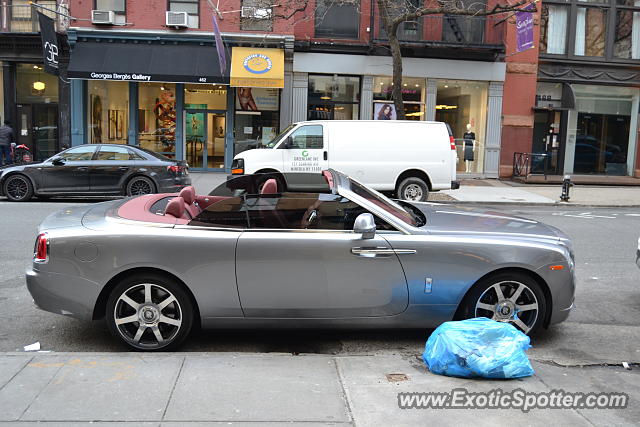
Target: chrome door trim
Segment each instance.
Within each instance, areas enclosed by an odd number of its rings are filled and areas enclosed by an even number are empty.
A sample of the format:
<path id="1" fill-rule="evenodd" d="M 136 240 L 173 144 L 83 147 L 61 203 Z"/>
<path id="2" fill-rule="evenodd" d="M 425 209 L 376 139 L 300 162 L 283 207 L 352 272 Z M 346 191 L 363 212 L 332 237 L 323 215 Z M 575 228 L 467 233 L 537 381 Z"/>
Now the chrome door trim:
<path id="1" fill-rule="evenodd" d="M 411 249 L 396 249 L 384 247 L 353 247 L 350 252 L 355 255 L 374 255 L 409 254 L 414 254 L 418 251 Z"/>

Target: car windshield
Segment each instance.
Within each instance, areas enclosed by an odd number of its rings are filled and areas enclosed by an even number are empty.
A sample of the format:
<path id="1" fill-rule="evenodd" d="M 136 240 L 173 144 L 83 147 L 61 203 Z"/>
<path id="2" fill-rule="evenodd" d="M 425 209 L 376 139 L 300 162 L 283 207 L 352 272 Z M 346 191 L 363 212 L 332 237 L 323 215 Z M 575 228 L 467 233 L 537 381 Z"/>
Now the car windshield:
<path id="1" fill-rule="evenodd" d="M 265 147 L 270 148 L 274 148 L 284 137 L 294 126 L 295 128 L 295 124 L 291 124 L 278 135 L 268 143 L 264 144 Z"/>
<path id="2" fill-rule="evenodd" d="M 380 193 L 363 185 L 357 181 L 349 177 L 350 190 L 354 193 L 379 207 L 395 217 L 412 226 L 417 227 L 425 224 L 426 218 L 420 216 L 417 210 L 412 209 L 407 206 L 407 209 L 396 203 Z"/>

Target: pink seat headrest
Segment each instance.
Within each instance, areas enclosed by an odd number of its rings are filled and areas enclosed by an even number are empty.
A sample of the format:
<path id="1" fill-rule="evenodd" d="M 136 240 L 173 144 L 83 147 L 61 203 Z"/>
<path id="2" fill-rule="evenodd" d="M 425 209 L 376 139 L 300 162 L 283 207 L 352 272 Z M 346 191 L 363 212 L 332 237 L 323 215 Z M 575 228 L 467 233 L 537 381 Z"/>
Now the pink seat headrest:
<path id="1" fill-rule="evenodd" d="M 196 197 L 195 191 L 193 186 L 187 186 L 189 187 L 185 187 L 180 191 L 179 196 L 183 198 L 185 203 L 187 203 L 187 205 L 191 205 L 195 200 L 195 195 Z"/>
<path id="2" fill-rule="evenodd" d="M 278 192 L 277 182 L 276 180 L 272 178 L 273 179 L 268 179 L 264 184 L 262 188 L 260 193 L 263 194 L 277 194 Z"/>
<path id="3" fill-rule="evenodd" d="M 165 215 L 169 214 L 177 218 L 182 218 L 184 214 L 185 208 L 185 203 L 182 197 L 179 196 L 172 199 L 167 205 L 165 209 Z"/>

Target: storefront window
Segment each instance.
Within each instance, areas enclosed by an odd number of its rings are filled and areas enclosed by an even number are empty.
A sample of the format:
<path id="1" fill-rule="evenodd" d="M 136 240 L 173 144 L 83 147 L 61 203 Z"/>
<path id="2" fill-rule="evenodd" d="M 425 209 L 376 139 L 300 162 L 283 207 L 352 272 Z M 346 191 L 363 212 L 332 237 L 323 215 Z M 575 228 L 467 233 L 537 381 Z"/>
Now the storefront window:
<path id="1" fill-rule="evenodd" d="M 279 104 L 280 90 L 272 88 L 235 88 L 235 106 L 234 155 L 247 150 L 268 144 L 278 134 L 279 126 Z"/>
<path id="2" fill-rule="evenodd" d="M 163 154 L 170 157 L 175 157 L 175 147 L 176 115 L 175 84 L 167 83 L 139 83 L 138 90 L 138 98 L 139 102 L 138 111 L 138 142 L 141 147 Z"/>
<path id="3" fill-rule="evenodd" d="M 88 140 L 92 143 L 110 143 L 127 144 L 128 140 L 129 118 L 129 92 L 128 83 L 124 82 L 116 82 L 98 81 L 90 80 L 88 83 L 88 110 L 87 114 L 88 120 Z"/>
<path id="4" fill-rule="evenodd" d="M 226 86 L 222 85 L 194 84 L 185 84 L 185 108 L 199 109 L 218 110 L 226 111 L 227 107 L 227 90 Z"/>
<path id="5" fill-rule="evenodd" d="M 424 120 L 424 113 L 425 79 L 415 78 L 403 78 L 402 83 L 402 91 L 404 103 L 405 115 L 407 120 Z M 396 120 L 395 108 L 393 104 L 392 95 L 393 85 L 391 77 L 374 77 L 373 96 L 374 101 L 373 116 L 373 120 Z"/>
<path id="6" fill-rule="evenodd" d="M 484 155 L 487 109 L 488 83 L 484 82 L 449 80 L 439 80 L 437 88 L 436 109 L 436 120 L 448 123 L 452 130 L 456 143 L 458 162 L 456 171 L 464 173 L 482 173 L 484 165 Z"/>
<path id="7" fill-rule="evenodd" d="M 42 65 L 30 64 L 18 64 L 16 68 L 16 94 L 18 103 L 58 103 L 58 83 L 57 76 L 52 75 L 44 72 Z"/>
<path id="8" fill-rule="evenodd" d="M 308 96 L 308 120 L 357 120 L 359 116 L 360 88 L 360 78 L 358 77 L 331 75 L 309 75 Z"/>
<path id="9" fill-rule="evenodd" d="M 627 159 L 632 108 L 633 89 L 602 86 L 572 85 L 576 98 L 576 107 L 578 113 L 574 163 L 574 173 L 589 174 L 627 175 Z"/>

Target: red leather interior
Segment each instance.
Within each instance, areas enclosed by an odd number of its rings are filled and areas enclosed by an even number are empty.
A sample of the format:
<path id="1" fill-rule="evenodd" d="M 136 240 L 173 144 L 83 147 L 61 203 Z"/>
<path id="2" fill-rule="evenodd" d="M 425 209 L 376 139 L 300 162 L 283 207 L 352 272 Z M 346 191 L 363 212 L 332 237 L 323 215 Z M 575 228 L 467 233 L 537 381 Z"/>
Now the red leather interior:
<path id="1" fill-rule="evenodd" d="M 176 194 L 168 194 L 153 194 L 138 196 L 127 201 L 118 208 L 117 215 L 122 218 L 131 220 L 151 222 L 176 224 L 175 217 L 158 215 L 150 212 L 151 206 L 158 201 L 166 197 L 174 197 Z"/>
<path id="2" fill-rule="evenodd" d="M 261 190 L 260 194 L 277 194 L 278 192 L 278 188 L 276 179 L 271 178 L 266 181 L 263 186 Z"/>
<path id="3" fill-rule="evenodd" d="M 230 197 L 220 196 L 198 195 L 196 195 L 196 202 L 202 211 L 203 210 L 204 210 L 209 206 L 222 200 L 228 199 Z"/>
<path id="4" fill-rule="evenodd" d="M 170 215 L 176 218 L 183 218 L 187 214 L 185 208 L 185 203 L 182 197 L 178 196 L 171 200 L 167 205 L 165 209 L 165 216 Z"/>
<path id="5" fill-rule="evenodd" d="M 182 197 L 187 205 L 192 205 L 195 200 L 195 191 L 193 187 L 194 186 L 187 186 L 182 189 L 179 193 L 179 197 Z"/>

